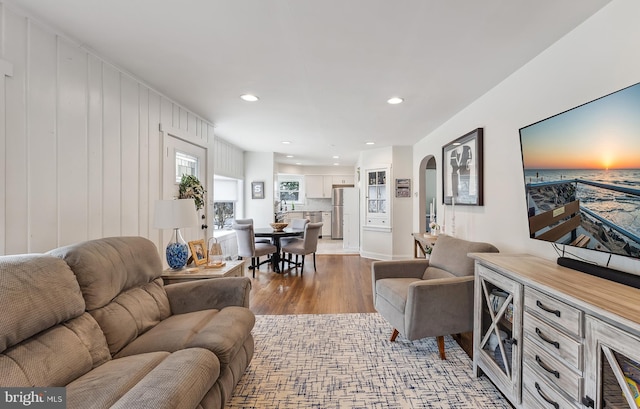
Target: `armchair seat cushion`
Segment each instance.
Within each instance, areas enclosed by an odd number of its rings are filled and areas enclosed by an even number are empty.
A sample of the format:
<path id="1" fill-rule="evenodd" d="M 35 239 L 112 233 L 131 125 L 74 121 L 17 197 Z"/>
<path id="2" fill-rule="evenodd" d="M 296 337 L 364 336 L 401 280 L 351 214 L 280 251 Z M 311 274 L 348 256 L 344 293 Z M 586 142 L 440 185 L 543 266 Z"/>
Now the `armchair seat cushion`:
<path id="1" fill-rule="evenodd" d="M 413 278 L 391 278 L 387 279 L 381 279 L 376 282 L 376 294 L 400 312 L 404 314 L 407 300 L 409 286 L 413 283 L 422 281 L 421 279 Z"/>

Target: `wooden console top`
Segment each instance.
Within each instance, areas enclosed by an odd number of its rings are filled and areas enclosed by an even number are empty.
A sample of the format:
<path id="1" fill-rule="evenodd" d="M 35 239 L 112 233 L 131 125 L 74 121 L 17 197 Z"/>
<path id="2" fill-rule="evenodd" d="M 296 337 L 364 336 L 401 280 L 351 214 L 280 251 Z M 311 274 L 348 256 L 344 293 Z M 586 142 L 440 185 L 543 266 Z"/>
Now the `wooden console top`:
<path id="1" fill-rule="evenodd" d="M 635 288 L 560 266 L 553 261 L 526 254 L 480 253 L 472 253 L 468 255 L 482 264 L 494 269 L 511 278 L 524 284 L 541 290 L 581 309 L 605 321 L 619 325 L 623 325 L 631 332 L 640 336 L 640 289 Z"/>

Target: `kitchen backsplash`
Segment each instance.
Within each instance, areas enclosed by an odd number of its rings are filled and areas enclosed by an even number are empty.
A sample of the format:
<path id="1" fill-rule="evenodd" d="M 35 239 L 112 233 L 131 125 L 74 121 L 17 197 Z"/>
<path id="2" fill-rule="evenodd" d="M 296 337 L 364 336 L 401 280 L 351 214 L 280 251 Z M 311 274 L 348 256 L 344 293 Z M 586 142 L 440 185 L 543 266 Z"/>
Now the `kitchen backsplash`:
<path id="1" fill-rule="evenodd" d="M 332 211 L 331 200 L 330 198 L 325 199 L 323 198 L 317 198 L 315 199 L 307 199 L 305 204 L 295 204 L 295 211 Z M 291 204 L 287 202 L 287 211 L 292 211 Z"/>

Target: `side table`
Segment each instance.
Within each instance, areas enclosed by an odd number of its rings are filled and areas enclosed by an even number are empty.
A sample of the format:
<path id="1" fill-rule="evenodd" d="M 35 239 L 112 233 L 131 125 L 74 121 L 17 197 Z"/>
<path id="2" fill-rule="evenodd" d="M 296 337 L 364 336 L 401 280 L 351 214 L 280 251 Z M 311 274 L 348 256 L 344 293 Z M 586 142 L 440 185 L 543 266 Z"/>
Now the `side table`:
<path id="1" fill-rule="evenodd" d="M 208 279 L 224 277 L 242 277 L 244 274 L 244 268 L 245 260 L 228 260 L 223 267 L 215 268 L 204 266 L 189 268 L 178 270 L 166 269 L 161 276 L 165 285 L 202 279 Z"/>
<path id="2" fill-rule="evenodd" d="M 436 243 L 437 239 L 437 235 L 431 235 L 427 233 L 412 233 L 414 240 L 414 258 L 425 258 L 427 253 L 427 248 L 432 247 Z M 419 254 L 419 250 L 423 254 L 421 255 Z"/>

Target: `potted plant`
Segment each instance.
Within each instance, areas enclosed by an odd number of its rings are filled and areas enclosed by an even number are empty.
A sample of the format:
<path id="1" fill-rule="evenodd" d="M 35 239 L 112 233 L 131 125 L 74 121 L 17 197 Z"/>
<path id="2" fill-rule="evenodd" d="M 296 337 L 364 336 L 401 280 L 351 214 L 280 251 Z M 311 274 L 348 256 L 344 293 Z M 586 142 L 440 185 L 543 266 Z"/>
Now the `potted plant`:
<path id="1" fill-rule="evenodd" d="M 197 211 L 203 208 L 205 203 L 205 195 L 206 191 L 203 187 L 198 178 L 192 175 L 188 175 L 184 174 L 181 179 L 179 186 L 179 199 L 194 199 L 196 208 Z"/>
<path id="2" fill-rule="evenodd" d="M 436 222 L 432 222 L 429 224 L 430 230 L 430 234 L 434 236 L 438 234 L 440 227 Z"/>

